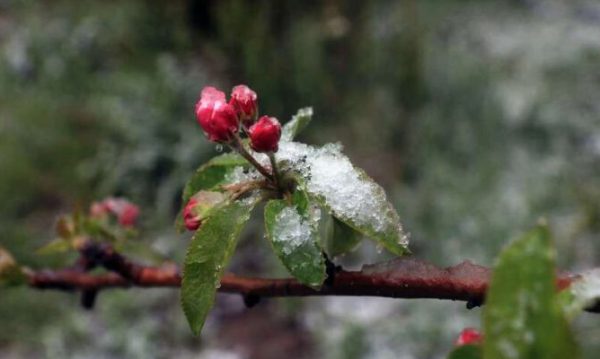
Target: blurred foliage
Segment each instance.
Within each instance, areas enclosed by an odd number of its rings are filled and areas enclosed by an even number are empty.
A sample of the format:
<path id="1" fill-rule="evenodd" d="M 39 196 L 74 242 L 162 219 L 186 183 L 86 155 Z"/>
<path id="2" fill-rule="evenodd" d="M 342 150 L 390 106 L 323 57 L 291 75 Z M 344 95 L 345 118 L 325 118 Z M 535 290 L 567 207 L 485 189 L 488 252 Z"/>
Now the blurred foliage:
<path id="1" fill-rule="evenodd" d="M 600 80 L 600 5 L 592 0 L 502 1 L 353 1 L 349 0 L 303 1 L 180 0 L 161 3 L 139 0 L 117 2 L 0 0 L 0 242 L 23 264 L 46 267 L 69 262 L 63 257 L 39 258 L 33 252 L 51 237 L 55 216 L 108 195 L 124 196 L 141 205 L 145 241 L 166 256 L 180 261 L 186 241 L 178 241 L 172 226 L 183 183 L 215 151 L 194 122 L 193 106 L 200 89 L 208 83 L 227 88 L 244 81 L 259 93 L 262 111 L 286 121 L 301 106 L 312 105 L 316 111 L 313 125 L 301 139 L 320 144 L 340 139 L 353 160 L 387 188 L 412 238 L 411 248 L 415 254 L 440 264 L 454 264 L 461 258 L 489 265 L 507 239 L 526 228 L 544 214 L 556 233 L 559 266 L 578 269 L 598 265 L 600 218 Z M 220 297 L 201 342 L 190 339 L 175 291 L 148 290 L 101 293 L 94 313 L 82 313 L 74 296 L 17 290 L 0 293 L 0 357 L 184 357 L 209 356 L 222 353 L 224 327 L 242 312 L 238 298 Z M 267 324 L 282 331 L 310 330 L 307 342 L 325 357 L 352 357 L 339 346 L 350 341 L 356 358 L 441 357 L 463 327 L 476 325 L 477 315 L 454 303 L 326 298 L 273 303 L 269 310 L 285 312 L 289 320 Z M 249 273 L 279 273 L 257 228 L 251 223 L 232 268 Z M 588 358 L 600 349 L 598 319 L 582 316 L 575 324 Z M 346 265 L 355 266 L 383 258 L 367 244 L 343 260 Z M 285 352 L 290 340 L 287 336 L 276 343 Z"/>

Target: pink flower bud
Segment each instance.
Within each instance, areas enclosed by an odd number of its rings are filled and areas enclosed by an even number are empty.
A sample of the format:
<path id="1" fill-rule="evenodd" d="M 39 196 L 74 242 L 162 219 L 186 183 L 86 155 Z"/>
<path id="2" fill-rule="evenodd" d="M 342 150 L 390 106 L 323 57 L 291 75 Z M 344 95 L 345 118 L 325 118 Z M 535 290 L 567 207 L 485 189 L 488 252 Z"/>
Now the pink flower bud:
<path id="1" fill-rule="evenodd" d="M 257 95 L 255 92 L 245 85 L 239 85 L 234 87 L 232 91 L 231 96 L 229 103 L 235 108 L 240 119 L 246 126 L 250 126 L 254 121 L 258 113 L 258 108 Z"/>
<path id="2" fill-rule="evenodd" d="M 90 207 L 90 215 L 93 217 L 101 217 L 110 213 L 116 216 L 119 224 L 125 227 L 129 227 L 134 225 L 139 215 L 139 207 L 132 203 L 122 198 L 108 198 L 100 202 L 94 202 Z"/>
<path id="3" fill-rule="evenodd" d="M 139 215 L 139 207 L 128 202 L 126 202 L 121 211 L 118 215 L 118 223 L 125 227 L 130 227 L 134 226 L 137 219 Z"/>
<path id="4" fill-rule="evenodd" d="M 471 344 L 477 344 L 481 342 L 483 338 L 483 337 L 476 329 L 472 328 L 465 328 L 460 334 L 455 343 L 456 346 L 459 346 Z"/>
<path id="5" fill-rule="evenodd" d="M 249 130 L 250 144 L 253 149 L 258 152 L 276 152 L 278 149 L 278 145 L 281 135 L 281 126 L 276 118 L 267 116 L 262 116 Z"/>
<path id="6" fill-rule="evenodd" d="M 93 202 L 90 207 L 90 216 L 93 217 L 100 217 L 104 215 L 109 213 L 109 209 L 106 206 L 104 202 Z"/>
<path id="7" fill-rule="evenodd" d="M 217 142 L 228 142 L 231 138 L 233 134 L 237 132 L 239 123 L 237 114 L 235 108 L 226 102 L 225 94 L 213 87 L 205 87 L 202 91 L 200 99 L 196 105 L 196 112 L 197 120 L 210 141 Z"/>
<path id="8" fill-rule="evenodd" d="M 192 197 L 190 199 L 183 209 L 183 214 L 184 224 L 187 229 L 191 231 L 197 230 L 201 225 L 205 218 L 207 218 L 212 210 L 216 207 L 220 206 L 228 198 L 222 192 L 200 191 Z"/>
<path id="9" fill-rule="evenodd" d="M 190 231 L 195 231 L 200 227 L 201 223 L 201 218 L 194 214 L 194 208 L 197 204 L 197 200 L 192 197 L 189 201 L 184 208 L 183 212 L 184 224 L 186 228 Z"/>

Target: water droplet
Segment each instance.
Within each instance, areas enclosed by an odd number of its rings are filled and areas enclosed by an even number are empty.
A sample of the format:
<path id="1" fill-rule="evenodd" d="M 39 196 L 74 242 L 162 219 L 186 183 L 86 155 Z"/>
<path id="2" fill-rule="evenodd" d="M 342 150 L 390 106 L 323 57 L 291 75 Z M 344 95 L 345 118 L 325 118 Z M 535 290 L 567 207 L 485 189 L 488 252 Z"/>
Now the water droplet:
<path id="1" fill-rule="evenodd" d="M 224 148 L 222 144 L 217 144 L 215 148 L 216 151 L 220 153 L 221 151 L 222 153 Z"/>

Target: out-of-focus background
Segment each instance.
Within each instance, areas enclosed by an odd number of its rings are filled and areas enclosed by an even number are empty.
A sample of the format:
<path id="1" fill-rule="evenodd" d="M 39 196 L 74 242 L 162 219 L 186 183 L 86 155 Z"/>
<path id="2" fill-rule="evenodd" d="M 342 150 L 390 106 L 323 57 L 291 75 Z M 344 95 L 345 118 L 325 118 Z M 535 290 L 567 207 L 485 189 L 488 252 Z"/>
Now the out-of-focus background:
<path id="1" fill-rule="evenodd" d="M 0 0 L 0 244 L 10 250 L 20 262 L 36 268 L 69 264 L 70 256 L 36 256 L 35 250 L 52 238 L 52 226 L 58 215 L 108 195 L 123 195 L 142 206 L 142 234 L 139 243 L 172 260 L 180 261 L 189 238 L 175 233 L 173 224 L 183 183 L 197 166 L 217 153 L 195 122 L 193 108 L 202 87 L 211 84 L 228 90 L 233 85 L 244 82 L 259 93 L 261 111 L 285 121 L 301 106 L 313 105 L 315 120 L 300 140 L 315 144 L 341 140 L 349 157 L 386 188 L 410 234 L 414 255 L 443 266 L 467 259 L 489 266 L 504 244 L 544 215 L 553 229 L 561 267 L 576 270 L 600 265 L 600 3 L 594 0 L 430 1 L 283 1 L 195 0 L 161 1 L 34 1 Z M 179 306 L 176 289 L 133 289 L 101 292 L 94 311 L 83 311 L 75 294 L 35 291 L 24 288 L 0 291 L 0 358 L 9 358 L 309 358 L 441 358 L 448 352 L 461 328 L 479 325 L 480 309 L 466 310 L 463 303 L 372 298 L 317 298 L 265 300 L 249 311 L 238 296 L 221 295 L 200 339 L 192 337 Z M 259 215 L 248 230 L 230 269 L 241 274 L 286 275 L 262 239 Z M 584 314 L 574 324 L 588 359 L 600 351 L 600 318 Z M 389 258 L 367 243 L 341 261 L 351 268 Z M 157 259 L 141 257 L 147 264 Z"/>

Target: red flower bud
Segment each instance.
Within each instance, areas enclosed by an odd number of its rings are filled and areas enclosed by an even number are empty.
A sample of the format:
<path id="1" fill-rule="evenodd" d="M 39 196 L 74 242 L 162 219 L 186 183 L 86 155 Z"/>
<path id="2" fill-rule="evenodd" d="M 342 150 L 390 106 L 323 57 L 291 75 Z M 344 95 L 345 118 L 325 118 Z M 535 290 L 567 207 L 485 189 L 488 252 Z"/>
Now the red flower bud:
<path id="1" fill-rule="evenodd" d="M 455 343 L 456 346 L 459 346 L 471 344 L 476 344 L 480 343 L 483 338 L 483 337 L 476 329 L 472 328 L 465 328 L 460 334 Z"/>
<path id="2" fill-rule="evenodd" d="M 119 224 L 125 227 L 129 227 L 134 225 L 139 215 L 139 207 L 132 203 L 122 198 L 108 198 L 100 202 L 94 202 L 90 207 L 90 215 L 93 217 L 101 217 L 110 213 L 116 216 Z"/>
<path id="3" fill-rule="evenodd" d="M 139 207 L 128 202 L 123 206 L 123 207 L 118 215 L 118 223 L 125 227 L 129 227 L 134 226 L 139 214 Z"/>
<path id="4" fill-rule="evenodd" d="M 240 119 L 246 126 L 250 126 L 254 121 L 258 113 L 258 108 L 257 95 L 255 92 L 245 85 L 239 85 L 234 87 L 232 91 L 231 96 L 229 103 L 235 108 Z"/>
<path id="5" fill-rule="evenodd" d="M 196 199 L 192 197 L 189 201 L 184 208 L 183 213 L 184 223 L 186 228 L 190 231 L 194 231 L 199 228 L 201 223 L 201 219 L 192 212 L 197 203 Z"/>
<path id="6" fill-rule="evenodd" d="M 237 132 L 238 128 L 238 117 L 235 108 L 226 102 L 225 94 L 213 87 L 205 87 L 202 91 L 201 98 L 196 105 L 196 112 L 197 120 L 210 141 L 217 142 L 228 142 L 231 138 L 233 134 Z"/>
<path id="7" fill-rule="evenodd" d="M 250 144 L 253 149 L 258 152 L 276 152 L 278 149 L 278 145 L 281 135 L 281 126 L 276 118 L 267 116 L 262 116 L 255 124 L 251 126 L 249 130 Z"/>
<path id="8" fill-rule="evenodd" d="M 187 229 L 191 231 L 197 230 L 201 225 L 203 220 L 209 215 L 211 210 L 223 203 L 227 198 L 222 192 L 200 191 L 192 197 L 190 199 L 183 209 L 183 214 L 184 224 Z"/>

